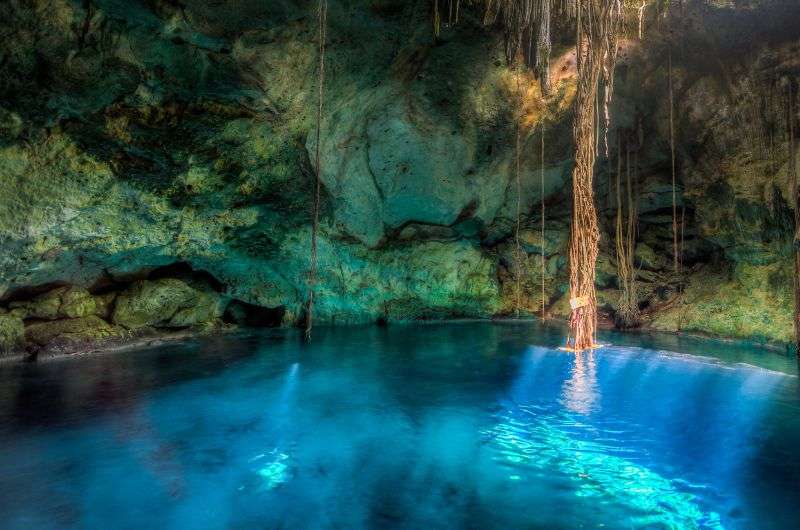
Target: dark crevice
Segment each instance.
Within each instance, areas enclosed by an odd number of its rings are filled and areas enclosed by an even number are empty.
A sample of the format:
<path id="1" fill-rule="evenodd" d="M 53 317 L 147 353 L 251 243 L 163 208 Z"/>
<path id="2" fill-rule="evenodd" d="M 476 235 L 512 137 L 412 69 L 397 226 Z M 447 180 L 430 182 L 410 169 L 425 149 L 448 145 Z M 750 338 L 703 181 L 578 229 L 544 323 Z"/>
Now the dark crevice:
<path id="1" fill-rule="evenodd" d="M 232 300 L 228 305 L 223 315 L 223 322 L 245 327 L 277 327 L 281 325 L 286 309 L 283 305 L 275 307 L 265 307 L 249 303 L 239 300 Z"/>
<path id="2" fill-rule="evenodd" d="M 193 269 L 191 265 L 187 262 L 177 262 L 172 264 L 154 269 L 147 275 L 147 279 L 153 280 L 163 278 L 176 278 L 184 280 L 190 283 L 198 282 L 205 283 L 216 292 L 220 293 L 225 291 L 225 285 L 207 271 Z"/>

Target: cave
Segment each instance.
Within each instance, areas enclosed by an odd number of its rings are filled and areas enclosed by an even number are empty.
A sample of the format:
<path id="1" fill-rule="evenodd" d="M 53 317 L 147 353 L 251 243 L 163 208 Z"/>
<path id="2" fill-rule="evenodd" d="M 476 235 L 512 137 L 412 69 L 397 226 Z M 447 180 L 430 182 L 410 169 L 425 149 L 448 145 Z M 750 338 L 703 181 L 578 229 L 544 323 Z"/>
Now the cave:
<path id="1" fill-rule="evenodd" d="M 800 122 L 800 1 L 780 0 L 9 0 L 0 3 L 0 450 L 0 527 L 12 529 L 159 528 L 204 529 L 799 528 L 800 508 L 800 195 L 797 184 Z"/>

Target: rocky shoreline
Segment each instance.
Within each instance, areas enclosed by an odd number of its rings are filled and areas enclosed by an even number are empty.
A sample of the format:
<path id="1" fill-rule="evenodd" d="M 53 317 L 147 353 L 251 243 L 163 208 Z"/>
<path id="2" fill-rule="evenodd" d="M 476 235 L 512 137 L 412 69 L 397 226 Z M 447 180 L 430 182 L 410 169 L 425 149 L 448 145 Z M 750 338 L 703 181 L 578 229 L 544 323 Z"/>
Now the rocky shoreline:
<path id="1" fill-rule="evenodd" d="M 56 286 L 37 294 L 21 293 L 0 304 L 0 352 L 2 357 L 33 359 L 43 357 L 121 348 L 153 341 L 221 332 L 241 326 L 268 327 L 280 325 L 283 311 L 255 307 L 218 292 L 218 287 L 199 275 L 187 272 L 177 277 L 164 276 L 164 269 L 156 269 L 144 277 L 88 289 L 72 285 Z"/>

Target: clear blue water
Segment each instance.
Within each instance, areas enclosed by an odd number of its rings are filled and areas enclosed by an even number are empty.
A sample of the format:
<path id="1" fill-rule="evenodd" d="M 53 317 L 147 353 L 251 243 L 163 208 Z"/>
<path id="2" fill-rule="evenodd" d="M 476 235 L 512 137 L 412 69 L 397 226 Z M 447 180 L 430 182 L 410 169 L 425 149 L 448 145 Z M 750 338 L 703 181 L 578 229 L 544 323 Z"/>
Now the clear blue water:
<path id="1" fill-rule="evenodd" d="M 317 330 L 313 344 L 304 345 L 294 330 L 222 337 L 115 354 L 0 367 L 0 527 L 7 529 L 328 529 L 397 528 L 407 529 L 614 528 L 798 528 L 800 521 L 800 392 L 794 358 L 745 346 L 658 335 L 606 335 L 603 339 L 617 344 L 591 354 L 573 355 L 552 348 L 563 340 L 562 330 L 532 323 L 465 323 Z"/>

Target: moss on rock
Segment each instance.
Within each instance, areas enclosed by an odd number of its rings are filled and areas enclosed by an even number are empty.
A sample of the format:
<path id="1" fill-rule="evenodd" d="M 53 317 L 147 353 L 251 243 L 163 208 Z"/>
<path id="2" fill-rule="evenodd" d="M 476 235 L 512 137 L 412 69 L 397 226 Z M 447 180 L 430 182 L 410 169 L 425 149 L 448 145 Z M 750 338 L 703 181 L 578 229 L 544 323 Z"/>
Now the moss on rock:
<path id="1" fill-rule="evenodd" d="M 696 332 L 729 338 L 749 339 L 768 343 L 789 343 L 793 340 L 792 302 L 789 290 L 785 285 L 791 285 L 791 272 L 788 265 L 777 263 L 768 265 L 740 265 L 729 274 L 720 273 L 698 274 L 685 290 L 683 301 L 657 313 L 650 326 L 656 330 Z"/>
<path id="2" fill-rule="evenodd" d="M 24 325 L 22 319 L 15 315 L 7 313 L 0 313 L 0 355 L 4 355 L 13 352 L 21 347 L 24 339 L 25 331 Z"/>
<path id="3" fill-rule="evenodd" d="M 64 286 L 49 291 L 30 300 L 11 303 L 9 307 L 18 310 L 24 318 L 53 320 L 60 318 L 79 318 L 96 314 L 98 308 L 96 300 L 86 289 L 73 286 Z"/>
<path id="4" fill-rule="evenodd" d="M 181 280 L 173 278 L 161 278 L 163 279 L 138 281 L 117 296 L 112 317 L 113 323 L 132 330 L 147 327 L 164 327 L 173 328 L 207 324 L 212 323 L 222 315 L 221 301 L 219 296 L 198 290 Z"/>
<path id="5" fill-rule="evenodd" d="M 86 344 L 87 345 L 94 344 L 100 341 L 124 337 L 127 332 L 122 328 L 111 324 L 96 316 L 87 316 L 87 317 L 63 319 L 49 322 L 38 322 L 30 324 L 25 327 L 25 337 L 27 341 L 40 346 L 46 346 L 52 349 Z"/>

